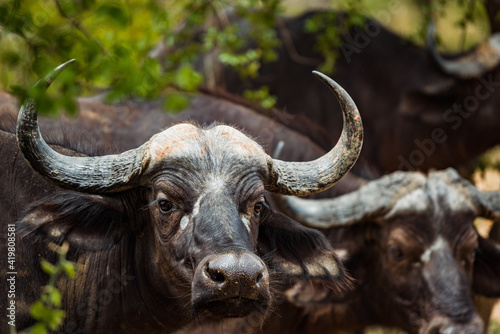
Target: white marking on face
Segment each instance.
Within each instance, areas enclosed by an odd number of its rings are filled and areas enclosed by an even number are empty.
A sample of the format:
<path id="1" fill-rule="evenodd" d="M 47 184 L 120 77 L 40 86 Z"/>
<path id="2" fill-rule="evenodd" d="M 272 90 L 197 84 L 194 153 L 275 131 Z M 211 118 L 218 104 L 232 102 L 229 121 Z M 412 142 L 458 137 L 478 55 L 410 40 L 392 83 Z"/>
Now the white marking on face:
<path id="1" fill-rule="evenodd" d="M 240 214 L 240 217 L 245 226 L 250 233 L 251 229 L 251 223 L 247 216 L 242 214 L 241 216 Z"/>
<path id="2" fill-rule="evenodd" d="M 184 215 L 181 220 L 180 222 L 180 226 L 181 230 L 183 230 L 187 227 L 190 220 L 189 216 Z"/>
<path id="3" fill-rule="evenodd" d="M 436 251 L 444 249 L 448 247 L 448 244 L 446 240 L 444 240 L 440 235 L 435 241 L 429 248 L 425 250 L 421 257 L 421 261 L 425 263 L 429 262 L 431 257 L 431 254 Z"/>
<path id="4" fill-rule="evenodd" d="M 200 203 L 203 197 L 203 195 L 198 198 L 193 207 L 192 213 L 191 215 L 193 219 L 198 215 L 200 206 Z"/>

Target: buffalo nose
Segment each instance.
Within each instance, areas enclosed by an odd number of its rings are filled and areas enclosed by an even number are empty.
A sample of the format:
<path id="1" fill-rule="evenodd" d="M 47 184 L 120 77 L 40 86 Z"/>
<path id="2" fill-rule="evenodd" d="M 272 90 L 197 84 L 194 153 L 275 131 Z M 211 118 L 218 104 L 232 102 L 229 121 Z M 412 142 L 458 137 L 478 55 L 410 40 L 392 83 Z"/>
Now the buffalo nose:
<path id="1" fill-rule="evenodd" d="M 239 256 L 232 253 L 228 253 L 211 259 L 206 266 L 206 274 L 207 278 L 221 287 L 221 286 L 232 285 L 236 288 L 240 284 L 240 288 L 247 287 L 256 287 L 264 279 L 267 274 L 266 268 L 262 261 L 254 255 L 249 253 L 245 253 Z"/>
<path id="2" fill-rule="evenodd" d="M 483 322 L 477 313 L 473 315 L 471 320 L 465 323 L 460 323 L 456 322 L 449 318 L 443 317 L 436 317 L 432 320 L 431 320 L 429 328 L 423 333 L 428 334 L 483 334 Z"/>
<path id="3" fill-rule="evenodd" d="M 192 286 L 192 304 L 195 309 L 208 311 L 213 317 L 243 317 L 258 309 L 261 310 L 267 308 L 271 299 L 269 287 L 269 273 L 263 261 L 251 252 L 239 251 L 241 252 L 230 252 L 214 255 L 209 255 L 200 262 L 195 271 Z"/>

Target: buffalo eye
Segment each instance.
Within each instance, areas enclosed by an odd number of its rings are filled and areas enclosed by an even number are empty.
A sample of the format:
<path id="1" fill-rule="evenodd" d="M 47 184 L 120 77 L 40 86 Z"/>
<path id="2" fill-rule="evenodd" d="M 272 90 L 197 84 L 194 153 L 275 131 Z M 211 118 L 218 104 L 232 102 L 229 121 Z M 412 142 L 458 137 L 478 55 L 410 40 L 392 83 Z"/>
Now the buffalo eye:
<path id="1" fill-rule="evenodd" d="M 476 258 L 476 254 L 477 250 L 475 248 L 469 255 L 472 261 L 473 260 Z"/>
<path id="2" fill-rule="evenodd" d="M 472 260 L 474 260 L 476 256 L 476 249 L 473 250 L 473 251 L 469 253 L 469 258 Z"/>
<path id="3" fill-rule="evenodd" d="M 404 255 L 402 251 L 399 247 L 395 246 L 393 246 L 389 248 L 389 252 L 394 261 L 398 261 L 398 262 L 403 260 L 404 259 Z"/>
<path id="4" fill-rule="evenodd" d="M 173 204 L 170 202 L 166 200 L 159 200 L 158 203 L 159 208 L 162 214 L 163 213 L 167 213 L 173 209 Z"/>
<path id="5" fill-rule="evenodd" d="M 465 266 L 469 263 L 471 263 L 475 260 L 476 254 L 476 249 L 475 249 L 471 252 L 467 253 L 466 258 L 462 260 L 462 266 L 466 267 Z"/>
<path id="6" fill-rule="evenodd" d="M 264 208 L 264 204 L 261 202 L 259 202 L 255 204 L 254 209 L 255 214 L 259 215 L 263 210 Z"/>

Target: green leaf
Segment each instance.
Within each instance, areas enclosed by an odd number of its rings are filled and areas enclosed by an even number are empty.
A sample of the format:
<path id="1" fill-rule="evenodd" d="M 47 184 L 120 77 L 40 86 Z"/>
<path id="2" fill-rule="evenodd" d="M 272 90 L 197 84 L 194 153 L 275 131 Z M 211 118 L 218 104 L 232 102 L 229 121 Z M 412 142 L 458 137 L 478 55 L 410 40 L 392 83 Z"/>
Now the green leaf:
<path id="1" fill-rule="evenodd" d="M 44 272 L 50 275 L 54 275 L 57 274 L 57 268 L 52 264 L 44 259 L 42 259 L 41 262 L 41 267 Z"/>
<path id="2" fill-rule="evenodd" d="M 54 306 L 56 307 L 60 307 L 62 298 L 61 294 L 58 289 L 54 287 L 48 286 L 46 290 L 46 292 L 48 295 L 49 302 Z"/>
<path id="3" fill-rule="evenodd" d="M 60 325 L 62 325 L 66 314 L 64 311 L 60 310 L 51 310 L 47 319 L 46 323 L 48 327 L 52 330 L 56 330 Z"/>
<path id="4" fill-rule="evenodd" d="M 68 278 L 73 279 L 75 276 L 76 271 L 75 264 L 69 261 L 63 261 L 61 264 L 65 273 Z"/>
<path id="5" fill-rule="evenodd" d="M 37 320 L 45 325 L 52 330 L 56 330 L 63 322 L 65 316 L 65 312 L 61 310 L 49 308 L 39 301 L 37 301 L 32 305 L 31 310 L 31 315 Z"/>
<path id="6" fill-rule="evenodd" d="M 113 22 L 119 27 L 124 28 L 128 26 L 130 22 L 130 18 L 128 13 L 121 7 L 115 4 L 105 3 L 99 7 L 96 11 L 96 16 L 101 17 L 105 19 L 109 19 Z"/>
<path id="7" fill-rule="evenodd" d="M 175 93 L 170 93 L 167 97 L 164 104 L 165 108 L 169 111 L 178 112 L 186 108 L 188 104 L 188 100 L 183 94 Z"/>
<path id="8" fill-rule="evenodd" d="M 47 318 L 49 313 L 52 311 L 44 305 L 41 301 L 36 301 L 36 302 L 32 304 L 30 311 L 30 312 L 34 319 L 38 320 L 42 320 Z"/>
<path id="9" fill-rule="evenodd" d="M 203 78 L 200 73 L 199 73 L 193 69 L 192 65 L 186 63 L 182 65 L 180 69 L 177 71 L 174 83 L 181 89 L 190 92 L 196 91 L 198 87 L 202 82 Z"/>
<path id="10" fill-rule="evenodd" d="M 269 87 L 265 86 L 263 86 L 259 89 L 255 90 L 246 90 L 242 93 L 246 99 L 260 103 L 264 108 L 268 108 L 269 109 L 274 107 L 277 101 L 275 96 L 269 94 Z"/>
<path id="11" fill-rule="evenodd" d="M 32 327 L 30 328 L 29 333 L 32 334 L 46 334 L 48 333 L 47 328 L 44 323 L 37 323 Z"/>

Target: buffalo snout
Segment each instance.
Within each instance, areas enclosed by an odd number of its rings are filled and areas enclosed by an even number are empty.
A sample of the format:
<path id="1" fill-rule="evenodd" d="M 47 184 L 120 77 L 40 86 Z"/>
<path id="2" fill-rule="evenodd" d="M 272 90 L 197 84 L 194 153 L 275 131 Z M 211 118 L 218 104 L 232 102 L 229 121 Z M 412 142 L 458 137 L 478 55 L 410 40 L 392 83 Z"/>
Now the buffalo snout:
<path id="1" fill-rule="evenodd" d="M 480 315 L 475 314 L 470 321 L 463 323 L 459 323 L 450 319 L 451 318 L 445 317 L 435 316 L 429 323 L 426 329 L 420 332 L 423 334 L 483 334 L 483 322 L 479 316 Z"/>
<path id="2" fill-rule="evenodd" d="M 270 303 L 269 274 L 266 266 L 260 258 L 249 252 L 237 253 L 230 252 L 226 253 L 208 256 L 197 266 L 194 276 L 192 294 L 192 303 L 195 311 L 206 311 L 214 317 L 243 317 L 256 310 L 265 311 Z"/>

